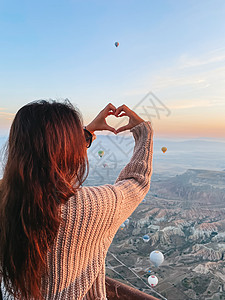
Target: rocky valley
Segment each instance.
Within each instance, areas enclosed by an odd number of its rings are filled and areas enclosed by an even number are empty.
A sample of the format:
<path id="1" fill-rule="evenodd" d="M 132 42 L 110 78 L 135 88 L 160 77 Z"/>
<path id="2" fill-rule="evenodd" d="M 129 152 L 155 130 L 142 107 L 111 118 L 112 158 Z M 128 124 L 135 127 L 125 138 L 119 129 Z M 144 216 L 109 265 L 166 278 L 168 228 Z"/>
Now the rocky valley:
<path id="1" fill-rule="evenodd" d="M 209 300 L 225 299 L 225 263 L 224 259 L 225 253 L 225 172 L 190 169 L 180 175 L 163 180 L 159 180 L 153 176 L 150 190 L 143 201 L 129 218 L 129 224 L 122 230 L 118 230 L 107 256 L 107 274 L 112 277 L 123 281 L 159 298 L 155 291 L 159 293 L 167 299 L 176 300 L 190 299 Z M 150 262 L 149 257 L 150 252 L 157 249 L 164 253 L 165 261 L 159 268 L 155 268 Z M 146 285 L 149 274 L 155 274 L 159 280 L 158 286 L 151 290 Z M 142 237 L 148 233 L 150 239 L 148 243 L 144 242 Z M 125 266 L 119 264 L 116 258 L 120 260 Z"/>

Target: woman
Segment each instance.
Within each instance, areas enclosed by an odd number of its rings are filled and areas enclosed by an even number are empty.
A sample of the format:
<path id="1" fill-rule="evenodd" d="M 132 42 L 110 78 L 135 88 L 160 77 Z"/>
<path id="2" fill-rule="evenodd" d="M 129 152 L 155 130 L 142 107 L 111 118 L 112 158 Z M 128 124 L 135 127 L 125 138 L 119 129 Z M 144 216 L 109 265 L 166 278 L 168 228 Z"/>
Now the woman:
<path id="1" fill-rule="evenodd" d="M 146 122 L 124 104 L 117 108 L 109 103 L 83 131 L 82 119 L 78 111 L 68 102 L 63 103 L 40 101 L 29 104 L 21 108 L 16 115 L 10 130 L 8 149 L 8 155 L 0 190 L 0 262 L 3 299 L 106 299 L 105 280 L 105 258 L 109 247 L 119 227 L 131 214 L 143 199 L 149 189 L 152 169 L 152 131 L 150 122 Z M 96 130 L 110 130 L 116 134 L 129 129 L 133 134 L 135 141 L 134 153 L 130 161 L 121 172 L 114 185 L 108 185 L 89 187 L 81 186 L 85 179 L 88 172 L 87 148 L 92 143 L 92 136 Z M 110 115 L 117 117 L 127 116 L 129 120 L 128 124 L 116 130 L 107 125 L 105 118 Z"/>

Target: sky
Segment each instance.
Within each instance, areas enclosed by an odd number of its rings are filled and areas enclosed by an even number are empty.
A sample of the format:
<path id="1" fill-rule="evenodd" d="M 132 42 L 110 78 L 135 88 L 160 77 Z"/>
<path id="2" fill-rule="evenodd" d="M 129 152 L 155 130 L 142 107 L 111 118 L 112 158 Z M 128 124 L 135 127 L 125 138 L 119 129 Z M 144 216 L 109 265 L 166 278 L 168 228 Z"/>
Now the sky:
<path id="1" fill-rule="evenodd" d="M 7 134 L 15 114 L 20 107 L 32 101 L 40 99 L 55 99 L 60 100 L 68 98 L 82 113 L 86 125 L 110 102 L 117 106 L 124 104 L 133 109 L 145 119 L 152 121 L 156 137 L 203 138 L 225 138 L 225 41 L 224 37 L 225 27 L 225 0 L 148 0 L 78 1 L 74 0 L 4 1 L 0 0 L 0 135 Z M 112 117 L 107 121 L 111 125 L 118 127 L 118 120 Z M 117 40 L 120 44 L 118 48 L 113 45 Z"/>

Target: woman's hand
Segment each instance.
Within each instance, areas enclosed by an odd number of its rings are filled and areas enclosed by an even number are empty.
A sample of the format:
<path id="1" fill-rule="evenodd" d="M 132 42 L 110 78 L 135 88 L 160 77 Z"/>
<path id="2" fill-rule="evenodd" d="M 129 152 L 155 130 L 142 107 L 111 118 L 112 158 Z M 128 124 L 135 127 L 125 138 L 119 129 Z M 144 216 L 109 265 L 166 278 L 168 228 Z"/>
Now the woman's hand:
<path id="1" fill-rule="evenodd" d="M 112 132 L 116 134 L 117 132 L 115 129 L 107 124 L 105 119 L 110 115 L 115 115 L 116 109 L 116 107 L 110 103 L 96 116 L 96 117 L 90 124 L 86 126 L 86 129 L 92 133 L 93 134 L 96 130 L 100 131 L 103 130 L 107 130 Z"/>
<path id="2" fill-rule="evenodd" d="M 119 128 L 116 132 L 119 133 L 123 131 L 131 129 L 137 125 L 143 122 L 144 120 L 138 116 L 135 112 L 130 109 L 125 105 L 122 105 L 116 109 L 115 116 L 117 117 L 121 117 L 125 116 L 129 117 L 129 123 L 126 125 Z"/>

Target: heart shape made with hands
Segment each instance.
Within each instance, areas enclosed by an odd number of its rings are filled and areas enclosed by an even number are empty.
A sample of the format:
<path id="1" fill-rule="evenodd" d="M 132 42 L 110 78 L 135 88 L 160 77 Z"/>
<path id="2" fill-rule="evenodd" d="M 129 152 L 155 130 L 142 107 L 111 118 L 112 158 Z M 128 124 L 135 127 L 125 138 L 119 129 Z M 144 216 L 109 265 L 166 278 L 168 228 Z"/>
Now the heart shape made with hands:
<path id="1" fill-rule="evenodd" d="M 112 115 L 108 115 L 105 119 L 107 125 L 115 129 L 116 130 L 117 130 L 121 127 L 127 125 L 128 125 L 129 121 L 129 117 L 127 116 L 122 116 L 122 117 L 114 115 L 115 114 L 110 114 Z"/>
<path id="2" fill-rule="evenodd" d="M 88 126 L 89 126 L 90 131 L 98 131 L 107 130 L 112 132 L 116 134 L 130 129 L 137 125 L 138 124 L 143 121 L 135 112 L 131 110 L 125 105 L 120 106 L 117 108 L 113 105 L 110 102 L 97 116 Z M 118 119 L 118 122 L 115 120 Z"/>

